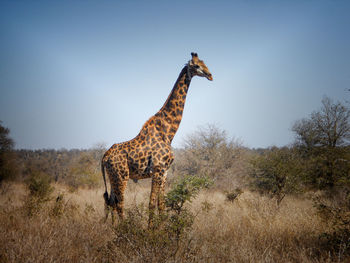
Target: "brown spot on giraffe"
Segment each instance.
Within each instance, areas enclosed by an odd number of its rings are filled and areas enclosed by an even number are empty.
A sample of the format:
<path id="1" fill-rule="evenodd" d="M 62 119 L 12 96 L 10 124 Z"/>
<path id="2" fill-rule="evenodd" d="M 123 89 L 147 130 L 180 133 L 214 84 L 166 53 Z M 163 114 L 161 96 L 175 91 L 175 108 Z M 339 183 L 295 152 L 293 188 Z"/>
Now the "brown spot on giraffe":
<path id="1" fill-rule="evenodd" d="M 133 139 L 126 142 L 115 144 L 105 153 L 102 159 L 101 166 L 103 176 L 106 190 L 104 196 L 106 207 L 110 206 L 113 211 L 117 211 L 121 219 L 124 217 L 124 193 L 129 179 L 137 180 L 147 178 L 152 178 L 152 185 L 149 206 L 149 226 L 151 226 L 155 208 L 157 203 L 159 212 L 163 211 L 165 207 L 164 200 L 164 191 L 166 179 L 166 172 L 173 161 L 174 157 L 171 147 L 171 143 L 179 127 L 181 121 L 187 93 L 192 77 L 195 76 L 205 77 L 209 80 L 213 80 L 212 76 L 204 62 L 199 59 L 197 53 L 191 53 L 192 59 L 185 66 L 182 70 L 172 90 L 162 108 L 144 124 L 139 134 Z M 105 175 L 105 171 L 107 172 L 111 186 L 111 191 L 108 197 Z M 105 216 L 107 220 L 108 212 Z"/>

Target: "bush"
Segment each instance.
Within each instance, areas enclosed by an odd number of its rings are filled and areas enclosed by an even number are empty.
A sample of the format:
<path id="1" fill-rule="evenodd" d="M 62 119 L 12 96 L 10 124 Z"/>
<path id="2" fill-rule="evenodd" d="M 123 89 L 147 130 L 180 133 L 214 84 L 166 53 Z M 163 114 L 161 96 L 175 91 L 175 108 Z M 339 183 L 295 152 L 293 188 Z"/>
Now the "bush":
<path id="1" fill-rule="evenodd" d="M 101 176 L 99 168 L 98 170 L 99 165 L 94 156 L 94 152 L 87 152 L 85 153 L 81 153 L 78 161 L 73 163 L 70 169 L 70 173 L 67 177 L 66 182 L 71 188 L 76 189 L 80 186 L 86 186 L 91 189 L 91 188 L 95 188 L 99 186 L 101 182 Z"/>
<path id="2" fill-rule="evenodd" d="M 26 181 L 29 190 L 30 196 L 32 196 L 39 199 L 44 201 L 48 201 L 49 197 L 53 190 L 53 188 L 50 184 L 50 180 L 48 176 L 42 173 L 37 173 L 33 175 Z"/>
<path id="3" fill-rule="evenodd" d="M 26 182 L 28 190 L 29 190 L 29 195 L 24 204 L 25 207 L 28 215 L 32 216 L 38 212 L 42 208 L 43 204 L 51 200 L 51 195 L 53 191 L 53 187 L 51 186 L 49 177 L 45 174 L 38 172 L 39 173 L 35 173 L 30 177 L 28 178 Z"/>
<path id="4" fill-rule="evenodd" d="M 345 257 L 350 255 L 350 191 L 338 191 L 338 193 L 333 192 L 332 197 L 328 196 L 318 196 L 314 199 L 314 203 L 319 215 L 327 225 L 327 229 L 320 236 L 320 240 L 322 245 L 324 249 L 331 252 L 340 261 Z"/>
<path id="5" fill-rule="evenodd" d="M 197 196 L 200 190 L 204 188 L 209 188 L 213 183 L 208 177 L 190 176 L 186 176 L 179 180 L 179 181 L 167 194 L 165 199 L 166 205 L 170 210 L 175 212 L 179 215 L 183 210 L 183 205 L 187 202 L 191 202 L 193 198 Z"/>
<path id="6" fill-rule="evenodd" d="M 298 179 L 301 175 L 303 170 L 302 167 L 301 160 L 295 150 L 296 149 L 286 147 L 282 148 L 273 147 L 251 160 L 251 164 L 250 175 L 252 179 L 252 188 L 262 193 L 270 195 L 270 197 L 276 198 L 278 205 L 282 201 L 286 194 L 298 192 L 300 189 L 300 183 Z"/>
<path id="7" fill-rule="evenodd" d="M 165 202 L 168 209 L 167 219 L 166 226 L 167 231 L 172 234 L 176 241 L 176 248 L 180 246 L 179 244 L 182 236 L 191 229 L 194 219 L 194 215 L 187 209 L 184 206 L 186 202 L 191 202 L 198 194 L 201 189 L 205 188 L 209 188 L 213 183 L 208 177 L 190 176 L 185 176 L 179 180 L 167 194 L 165 198 Z"/>

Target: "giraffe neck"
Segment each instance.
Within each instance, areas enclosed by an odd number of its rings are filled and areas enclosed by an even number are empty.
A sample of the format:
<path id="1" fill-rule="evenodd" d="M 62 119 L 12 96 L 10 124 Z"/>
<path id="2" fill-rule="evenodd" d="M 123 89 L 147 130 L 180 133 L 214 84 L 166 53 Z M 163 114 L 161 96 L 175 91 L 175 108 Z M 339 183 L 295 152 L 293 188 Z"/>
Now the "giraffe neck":
<path id="1" fill-rule="evenodd" d="M 156 115 L 162 117 L 164 121 L 162 126 L 167 126 L 166 132 L 166 136 L 167 140 L 171 143 L 175 135 L 175 134 L 179 127 L 182 117 L 188 90 L 192 77 L 188 70 L 187 64 L 182 70 L 172 90 L 163 106 Z"/>

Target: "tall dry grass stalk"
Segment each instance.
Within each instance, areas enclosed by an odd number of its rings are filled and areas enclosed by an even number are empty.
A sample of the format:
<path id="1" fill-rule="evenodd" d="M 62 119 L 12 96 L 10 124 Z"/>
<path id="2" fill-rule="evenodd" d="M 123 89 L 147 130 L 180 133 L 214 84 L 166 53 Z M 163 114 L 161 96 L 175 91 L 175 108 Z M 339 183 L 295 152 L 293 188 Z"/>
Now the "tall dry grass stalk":
<path id="1" fill-rule="evenodd" d="M 139 240 L 128 240 L 129 246 L 115 246 L 117 240 L 115 230 L 110 221 L 103 223 L 104 207 L 102 195 L 103 189 L 92 190 L 84 189 L 71 193 L 63 186 L 55 185 L 55 192 L 52 200 L 46 203 L 39 213 L 30 217 L 23 212 L 26 204 L 27 193 L 23 185 L 12 183 L 0 197 L 0 262 L 331 262 L 327 252 L 319 249 L 318 238 L 324 227 L 316 215 L 312 202 L 290 197 L 285 198 L 280 206 L 276 205 L 275 201 L 249 192 L 242 193 L 234 202 L 226 202 L 224 194 L 217 192 L 204 192 L 188 207 L 195 216 L 193 227 L 184 241 L 185 246 L 178 250 L 186 256 L 179 255 L 169 258 L 163 257 L 158 260 L 154 256 L 142 254 L 131 250 L 141 250 L 131 244 L 142 244 L 149 241 L 145 239 Z M 130 183 L 126 197 L 126 207 L 130 209 L 137 207 L 145 207 L 149 199 L 149 186 L 147 182 L 141 185 Z M 165 242 L 162 247 L 157 247 L 157 253 L 161 253 L 163 249 L 168 249 Z M 63 199 L 55 200 L 59 194 L 63 195 Z M 135 226 L 144 225 L 140 220 Z M 142 253 L 154 253 L 150 250 Z M 61 204 L 57 210 L 58 202 Z"/>

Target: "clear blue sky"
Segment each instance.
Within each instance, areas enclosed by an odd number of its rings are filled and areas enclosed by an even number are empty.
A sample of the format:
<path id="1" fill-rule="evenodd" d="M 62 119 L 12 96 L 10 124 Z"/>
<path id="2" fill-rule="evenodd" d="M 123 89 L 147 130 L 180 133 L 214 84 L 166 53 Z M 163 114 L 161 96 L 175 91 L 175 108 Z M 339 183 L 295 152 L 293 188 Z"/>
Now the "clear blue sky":
<path id="1" fill-rule="evenodd" d="M 213 82 L 196 77 L 192 80 L 182 122 L 173 143 L 175 147 L 181 146 L 184 137 L 197 129 L 198 125 L 214 124 L 227 131 L 229 136 L 240 138 L 247 147 L 263 147 L 290 144 L 293 140 L 291 129 L 293 122 L 308 115 L 319 108 L 324 95 L 343 102 L 350 99 L 350 56 L 350 1 L 331 0 L 277 1 L 204 1 L 25 1 L 1 0 L 0 6 L 0 120 L 10 129 L 17 148 L 88 148 L 103 141 L 107 145 L 131 139 L 138 133 L 144 122 L 162 106 L 183 66 L 190 58 L 190 52 L 195 51 L 206 63 L 215 78 Z"/>

